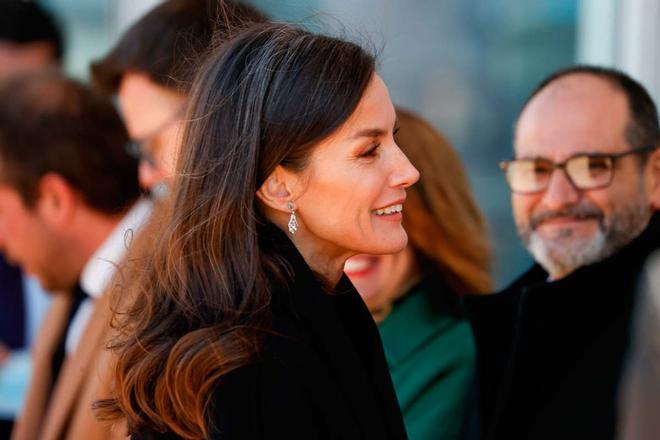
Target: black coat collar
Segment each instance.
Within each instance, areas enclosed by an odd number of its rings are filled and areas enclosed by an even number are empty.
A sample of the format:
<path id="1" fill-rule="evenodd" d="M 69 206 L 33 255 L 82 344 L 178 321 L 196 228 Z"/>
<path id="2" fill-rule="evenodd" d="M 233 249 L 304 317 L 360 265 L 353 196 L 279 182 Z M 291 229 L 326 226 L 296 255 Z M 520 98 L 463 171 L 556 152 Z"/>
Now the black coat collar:
<path id="1" fill-rule="evenodd" d="M 616 308 L 624 301 L 629 301 L 634 294 L 639 272 L 645 260 L 652 252 L 660 247 L 660 214 L 655 214 L 642 234 L 611 256 L 601 261 L 580 268 L 562 279 L 548 283 L 548 273 L 536 264 L 510 287 L 501 293 L 505 295 L 523 292 L 526 308 L 541 309 L 553 314 L 558 306 L 565 311 L 567 305 L 574 305 L 573 309 L 582 313 L 582 307 L 592 307 L 597 304 L 601 317 L 603 308 L 610 307 Z"/>
<path id="2" fill-rule="evenodd" d="M 605 395 L 616 387 L 622 361 L 628 345 L 628 328 L 636 297 L 638 277 L 647 257 L 660 246 L 660 217 L 656 213 L 643 233 L 615 254 L 599 262 L 580 268 L 558 281 L 548 282 L 548 274 L 536 264 L 502 293 L 488 296 L 471 298 L 467 301 L 478 350 L 478 370 L 483 428 L 497 438 L 522 438 L 512 433 L 529 429 L 533 421 L 555 419 L 555 434 L 568 423 L 569 406 L 576 407 L 586 402 L 580 391 L 591 386 L 601 395 L 583 415 L 602 417 L 600 424 L 585 424 L 588 433 L 597 426 L 613 427 L 615 422 L 606 416 L 614 405 Z M 567 399 L 563 404 L 549 405 L 552 394 Z M 535 405 L 531 399 L 538 399 Z M 538 402 L 544 402 L 541 409 Z"/>
<path id="3" fill-rule="evenodd" d="M 261 244 L 280 257 L 289 269 L 289 281 L 277 283 L 272 293 L 273 309 L 273 330 L 283 335 L 272 339 L 273 351 L 286 353 L 284 357 L 318 401 L 332 412 L 332 416 L 355 417 L 356 431 L 359 427 L 364 437 L 375 438 L 406 438 L 404 425 L 385 359 L 379 334 L 371 315 L 348 278 L 344 274 L 332 293 L 325 289 L 287 236 L 273 225 L 266 225 L 260 233 Z M 318 380 L 319 367 L 329 374 L 329 380 Z M 290 340 L 304 341 L 306 349 L 301 351 L 298 344 L 288 344 Z M 351 408 L 345 408 L 347 400 Z M 336 386 L 328 386 L 334 381 Z"/>

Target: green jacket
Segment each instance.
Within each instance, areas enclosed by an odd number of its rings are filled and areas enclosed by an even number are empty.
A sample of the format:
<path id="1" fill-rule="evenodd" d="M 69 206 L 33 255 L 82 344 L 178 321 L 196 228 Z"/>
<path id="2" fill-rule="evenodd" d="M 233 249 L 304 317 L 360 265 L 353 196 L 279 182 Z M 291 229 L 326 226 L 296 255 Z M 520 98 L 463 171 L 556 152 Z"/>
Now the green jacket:
<path id="1" fill-rule="evenodd" d="M 423 284 L 419 284 L 394 305 L 393 310 L 379 327 L 388 365 L 403 415 L 408 434 L 411 440 L 440 440 L 461 438 L 467 414 L 467 396 L 474 377 L 475 349 L 469 323 L 446 312 L 438 311 Z"/>

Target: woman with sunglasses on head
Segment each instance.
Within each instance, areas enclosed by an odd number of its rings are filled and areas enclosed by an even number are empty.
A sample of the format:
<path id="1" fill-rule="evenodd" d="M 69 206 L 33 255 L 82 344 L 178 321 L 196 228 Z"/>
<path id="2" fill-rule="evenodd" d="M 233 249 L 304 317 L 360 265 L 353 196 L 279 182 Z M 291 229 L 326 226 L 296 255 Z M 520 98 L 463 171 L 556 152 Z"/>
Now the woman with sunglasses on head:
<path id="1" fill-rule="evenodd" d="M 270 25 L 251 27 L 211 54 L 194 85 L 169 213 L 162 220 L 156 247 L 133 261 L 121 288 L 137 300 L 115 320 L 119 333 L 112 347 L 117 357 L 114 378 L 114 398 L 97 404 L 105 417 L 126 417 L 130 433 L 137 438 L 369 438 L 406 438 L 406 434 L 376 328 L 366 307 L 342 271 L 346 259 L 358 253 L 394 253 L 406 247 L 407 237 L 401 223 L 406 191 L 420 176 L 394 142 L 396 116 L 385 85 L 374 69 L 374 59 L 357 45 L 284 25 Z"/>
<path id="2" fill-rule="evenodd" d="M 460 157 L 440 133 L 418 115 L 402 109 L 397 109 L 399 129 L 394 140 L 422 175 L 420 181 L 408 191 L 403 225 L 409 236 L 408 246 L 399 253 L 388 255 L 359 255 L 348 260 L 345 269 L 378 323 L 390 371 L 410 438 L 439 440 L 462 438 L 466 425 L 469 389 L 473 380 L 475 355 L 469 323 L 463 319 L 460 306 L 460 296 L 469 293 L 485 293 L 491 291 L 490 262 L 490 248 L 485 222 L 473 198 Z"/>

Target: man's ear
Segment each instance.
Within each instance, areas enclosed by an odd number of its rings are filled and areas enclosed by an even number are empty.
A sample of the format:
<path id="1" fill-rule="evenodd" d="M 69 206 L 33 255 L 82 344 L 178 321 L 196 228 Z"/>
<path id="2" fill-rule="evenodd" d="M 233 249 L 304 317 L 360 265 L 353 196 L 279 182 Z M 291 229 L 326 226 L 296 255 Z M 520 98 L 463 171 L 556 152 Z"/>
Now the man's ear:
<path id="1" fill-rule="evenodd" d="M 295 186 L 297 178 L 291 173 L 287 171 L 282 167 L 278 165 L 275 170 L 271 173 L 256 193 L 258 198 L 268 207 L 275 210 L 288 213 L 290 210 L 287 204 L 295 197 L 292 190 Z"/>
<path id="2" fill-rule="evenodd" d="M 60 175 L 56 173 L 47 173 L 39 180 L 37 201 L 35 205 L 35 209 L 41 217 L 50 223 L 60 226 L 65 226 L 71 223 L 77 201 L 77 197 L 76 190 Z"/>

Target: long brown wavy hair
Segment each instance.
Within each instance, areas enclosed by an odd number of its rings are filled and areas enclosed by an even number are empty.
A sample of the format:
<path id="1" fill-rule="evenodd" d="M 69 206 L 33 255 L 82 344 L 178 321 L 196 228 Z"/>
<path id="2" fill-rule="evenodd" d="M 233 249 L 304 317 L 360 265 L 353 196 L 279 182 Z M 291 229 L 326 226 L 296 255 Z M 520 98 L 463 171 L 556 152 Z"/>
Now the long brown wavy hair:
<path id="1" fill-rule="evenodd" d="M 261 24 L 244 31 L 212 54 L 193 85 L 188 121 L 180 153 L 172 198 L 140 239 L 117 284 L 116 292 L 130 305 L 116 312 L 114 320 L 117 335 L 110 345 L 116 356 L 113 378 L 114 396 L 96 404 L 99 416 L 108 419 L 126 417 L 130 433 L 149 431 L 169 431 L 188 439 L 206 438 L 210 430 L 209 399 L 219 378 L 233 370 L 244 366 L 258 358 L 263 334 L 269 330 L 269 286 L 274 276 L 285 274 L 275 252 L 258 246 L 259 229 L 266 221 L 256 201 L 255 192 L 278 164 L 293 170 L 301 170 L 315 145 L 338 129 L 354 111 L 374 73 L 374 57 L 354 43 L 311 33 L 288 25 Z"/>
<path id="2" fill-rule="evenodd" d="M 423 271 L 439 271 L 454 293 L 461 294 L 491 292 L 493 287 L 490 273 L 491 253 L 486 223 L 473 197 L 467 176 L 459 156 L 446 139 L 431 125 L 413 112 L 397 107 L 397 116 L 400 129 L 395 137 L 397 144 L 415 167 L 420 171 L 421 178 L 418 183 L 408 189 L 403 225 L 409 237 L 409 244 L 415 252 L 417 262 Z"/>

